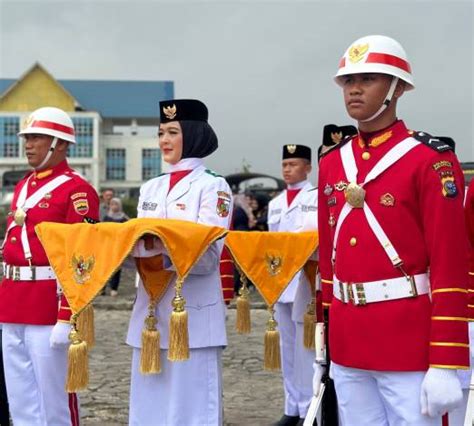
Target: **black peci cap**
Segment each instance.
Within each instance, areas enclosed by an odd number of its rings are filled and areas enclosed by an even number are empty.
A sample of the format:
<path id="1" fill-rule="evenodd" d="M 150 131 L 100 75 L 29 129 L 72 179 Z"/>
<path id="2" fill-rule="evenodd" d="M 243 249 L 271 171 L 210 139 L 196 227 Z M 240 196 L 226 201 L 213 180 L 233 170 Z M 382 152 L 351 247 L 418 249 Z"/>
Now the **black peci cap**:
<path id="1" fill-rule="evenodd" d="M 308 146 L 292 144 L 288 144 L 283 146 L 283 148 L 282 159 L 297 158 L 301 158 L 306 159 L 311 162 L 311 150 Z"/>
<path id="2" fill-rule="evenodd" d="M 357 134 L 357 128 L 351 125 L 343 126 L 338 126 L 333 124 L 329 124 L 324 126 L 323 133 L 323 138 L 322 145 L 329 147 L 336 145 L 348 136 L 351 136 Z"/>
<path id="3" fill-rule="evenodd" d="M 207 123 L 208 119 L 208 110 L 205 104 L 198 100 L 188 99 L 178 99 L 174 100 L 168 100 L 159 102 L 160 108 L 160 122 L 165 123 L 173 121 L 202 121 Z"/>

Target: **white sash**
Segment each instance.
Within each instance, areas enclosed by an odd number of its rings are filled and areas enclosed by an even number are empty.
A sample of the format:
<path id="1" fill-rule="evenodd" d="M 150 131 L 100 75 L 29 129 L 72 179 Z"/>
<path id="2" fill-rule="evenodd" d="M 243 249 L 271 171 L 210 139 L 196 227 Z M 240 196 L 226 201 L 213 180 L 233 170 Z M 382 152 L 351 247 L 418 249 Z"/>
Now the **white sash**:
<path id="1" fill-rule="evenodd" d="M 31 175 L 26 181 L 20 191 L 16 204 L 16 209 L 22 208 L 25 213 L 25 221 L 22 226 L 21 233 L 21 238 L 25 259 L 30 260 L 32 256 L 29 242 L 27 237 L 26 220 L 27 211 L 38 204 L 41 199 L 48 193 L 53 191 L 64 183 L 70 180 L 71 176 L 62 175 L 58 176 L 36 191 L 26 200 L 26 197 L 28 186 L 30 179 L 33 175 Z M 13 219 L 6 231 L 4 240 L 1 247 L 3 249 L 9 233 L 12 228 L 18 226 Z"/>
<path id="2" fill-rule="evenodd" d="M 421 143 L 411 137 L 408 137 L 395 146 L 385 154 L 367 175 L 364 181 L 359 185 L 363 187 L 375 179 L 414 148 Z M 396 267 L 401 265 L 402 261 L 383 229 L 366 202 L 364 200 L 363 209 L 369 225 L 392 263 Z M 347 143 L 341 148 L 340 153 L 343 166 L 347 179 L 349 183 L 357 183 L 357 176 L 358 172 L 352 147 L 352 143 Z M 346 202 L 343 207 L 339 215 L 336 226 L 333 244 L 332 261 L 334 264 L 336 253 L 336 247 L 341 226 L 353 208 L 350 204 Z"/>

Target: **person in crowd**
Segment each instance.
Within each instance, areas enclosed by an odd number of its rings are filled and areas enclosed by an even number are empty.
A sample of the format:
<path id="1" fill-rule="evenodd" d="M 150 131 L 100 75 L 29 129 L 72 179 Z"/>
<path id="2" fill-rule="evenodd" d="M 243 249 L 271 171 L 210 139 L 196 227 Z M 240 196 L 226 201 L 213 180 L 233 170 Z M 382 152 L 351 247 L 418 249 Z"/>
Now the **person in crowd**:
<path id="1" fill-rule="evenodd" d="M 43 107 L 33 112 L 18 135 L 24 138 L 25 155 L 32 170 L 16 185 L 7 224 L 7 229 L 3 245 L 3 279 L 0 285 L 0 323 L 3 323 L 2 340 L 4 370 L 11 417 L 15 425 L 79 425 L 78 400 L 76 394 L 65 391 L 71 310 L 60 290 L 55 274 L 35 231 L 35 225 L 45 221 L 62 223 L 97 222 L 99 218 L 99 198 L 94 188 L 69 166 L 66 158 L 68 146 L 76 143 L 74 125 L 68 114 L 59 108 Z"/>
<path id="2" fill-rule="evenodd" d="M 222 425 L 222 351 L 227 342 L 225 326 L 225 310 L 219 271 L 219 262 L 223 245 L 221 240 L 212 244 L 192 270 L 182 290 L 188 314 L 190 358 L 184 362 L 171 362 L 167 360 L 169 326 L 168 322 L 172 309 L 171 302 L 175 293 L 172 283 L 156 307 L 161 345 L 162 373 L 155 375 L 142 375 L 139 370 L 140 360 L 141 334 L 145 318 L 148 313 L 148 297 L 140 281 L 137 298 L 132 311 L 127 341 L 133 348 L 130 400 L 130 425 L 150 425 L 155 424 L 180 425 Z M 228 228 L 232 214 L 232 201 L 230 188 L 225 179 L 205 167 L 203 159 L 213 153 L 218 147 L 218 139 L 208 120 L 208 108 L 199 100 L 180 99 L 160 102 L 159 144 L 164 160 L 170 167 L 169 172 L 148 181 L 141 187 L 138 205 L 138 217 L 178 219 Z M 137 257 L 163 254 L 166 266 L 170 262 L 160 241 L 155 238 L 153 247 L 145 247 L 144 241 L 140 240 L 134 252 Z"/>
<path id="3" fill-rule="evenodd" d="M 124 212 L 122 206 L 122 202 L 120 198 L 114 197 L 109 200 L 109 209 L 106 215 L 102 218 L 102 222 L 106 222 L 123 223 L 129 220 L 129 218 Z M 121 271 L 120 267 L 114 274 L 109 281 L 110 291 L 110 296 L 115 297 L 118 295 L 118 288 L 120 283 Z"/>
<path id="4" fill-rule="evenodd" d="M 365 36 L 352 43 L 341 58 L 335 79 L 342 89 L 345 106 L 350 117 L 358 122 L 358 135 L 346 138 L 323 155 L 320 163 L 318 197 L 318 216 L 320 247 L 320 267 L 324 307 L 329 310 L 329 349 L 331 357 L 331 375 L 334 380 L 341 425 L 440 425 L 443 417 L 462 403 L 462 391 L 456 370 L 469 368 L 468 313 L 468 270 L 467 241 L 463 207 L 464 181 L 460 165 L 450 145 L 427 133 L 409 130 L 397 116 L 397 105 L 404 94 L 415 88 L 410 63 L 402 46 L 394 39 L 379 35 Z"/>
<path id="5" fill-rule="evenodd" d="M 303 342 L 303 321 L 307 306 L 311 301 L 311 292 L 310 287 L 304 277 L 304 272 L 300 271 L 296 274 L 283 292 L 275 306 L 276 318 L 280 335 L 283 383 L 285 397 L 284 414 L 275 425 L 283 426 L 303 425 L 313 393 L 312 384 L 314 352 L 304 347 Z M 315 218 L 317 207 L 317 191 L 307 178 L 311 171 L 311 149 L 304 145 L 291 145 L 283 145 L 282 156 L 282 174 L 287 188 L 271 201 L 268 206 L 268 230 L 274 232 L 290 232 L 317 231 L 317 224 Z"/>

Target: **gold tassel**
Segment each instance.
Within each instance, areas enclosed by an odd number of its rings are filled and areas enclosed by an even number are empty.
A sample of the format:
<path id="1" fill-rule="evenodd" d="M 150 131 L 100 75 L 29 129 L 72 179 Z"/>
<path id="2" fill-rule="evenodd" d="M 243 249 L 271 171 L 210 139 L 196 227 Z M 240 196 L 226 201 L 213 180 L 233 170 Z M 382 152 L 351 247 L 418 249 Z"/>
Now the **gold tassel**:
<path id="1" fill-rule="evenodd" d="M 145 320 L 145 327 L 142 332 L 142 342 L 140 364 L 140 372 L 143 374 L 157 374 L 161 372 L 160 351 L 160 334 L 156 327 L 157 319 L 154 313 L 155 304 L 150 302 L 148 315 Z"/>
<path id="2" fill-rule="evenodd" d="M 71 341 L 68 352 L 68 368 L 66 386 L 66 392 L 73 393 L 84 389 L 87 387 L 89 380 L 88 357 L 88 352 L 87 343 L 83 340 L 82 340 L 80 335 L 76 328 L 76 317 L 72 321 L 72 328 L 69 337 Z"/>
<path id="3" fill-rule="evenodd" d="M 236 329 L 237 333 L 242 334 L 246 334 L 250 333 L 251 329 L 250 307 L 249 294 L 249 290 L 247 286 L 247 279 L 244 274 L 241 273 L 240 278 L 241 283 L 241 287 L 239 290 L 239 295 L 236 302 L 237 309 L 236 316 Z"/>
<path id="4" fill-rule="evenodd" d="M 274 317 L 274 312 L 273 307 L 269 307 L 269 311 L 271 316 L 267 323 L 267 329 L 265 334 L 264 347 L 264 369 L 268 371 L 278 371 L 281 369 L 280 346 L 280 337 L 279 332 L 277 329 L 278 324 Z"/>
<path id="5" fill-rule="evenodd" d="M 304 342 L 304 347 L 307 349 L 315 349 L 315 330 L 316 326 L 315 319 L 315 308 L 314 297 L 311 302 L 307 306 L 307 310 L 304 316 L 304 334 L 303 338 Z"/>
<path id="6" fill-rule="evenodd" d="M 189 359 L 189 347 L 188 324 L 188 315 L 185 309 L 186 302 L 182 295 L 181 291 L 183 283 L 182 279 L 178 278 L 175 287 L 175 296 L 172 302 L 173 310 L 170 320 L 169 335 L 169 341 L 168 360 L 173 361 L 183 361 Z"/>
<path id="7" fill-rule="evenodd" d="M 88 348 L 91 349 L 95 344 L 94 314 L 94 309 L 92 304 L 89 304 L 79 315 L 77 319 L 77 329 L 80 333 L 82 338 L 87 344 Z"/>

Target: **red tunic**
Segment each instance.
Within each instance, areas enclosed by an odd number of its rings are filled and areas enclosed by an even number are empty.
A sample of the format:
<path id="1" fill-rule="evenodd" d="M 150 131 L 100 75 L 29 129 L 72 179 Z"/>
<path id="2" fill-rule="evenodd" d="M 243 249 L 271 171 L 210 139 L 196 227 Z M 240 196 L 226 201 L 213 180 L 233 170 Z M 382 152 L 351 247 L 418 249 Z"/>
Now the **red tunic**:
<path id="1" fill-rule="evenodd" d="M 470 321 L 474 321 L 474 178 L 470 184 L 467 193 L 465 203 L 465 209 L 466 221 L 468 236 L 470 243 L 470 257 L 469 274 L 468 313 L 468 317 Z"/>
<path id="2" fill-rule="evenodd" d="M 99 217 L 99 198 L 94 188 L 86 181 L 75 173 L 65 161 L 50 170 L 35 173 L 31 172 L 17 184 L 11 206 L 12 213 L 8 217 L 7 228 L 13 220 L 13 214 L 20 191 L 27 179 L 31 176 L 27 193 L 27 198 L 36 191 L 59 175 L 71 176 L 71 179 L 67 181 L 47 195 L 35 206 L 28 210 L 25 223 L 32 256 L 32 265 L 39 266 L 48 266 L 49 262 L 45 252 L 34 230 L 35 225 L 45 221 L 63 223 L 78 223 L 90 219 L 97 221 Z M 68 322 L 71 312 L 63 295 L 58 309 L 57 280 L 15 281 L 4 277 L 0 285 L 0 322 L 42 325 L 53 325 L 59 320 Z M 3 261 L 9 265 L 18 266 L 28 266 L 28 262 L 25 257 L 21 240 L 21 226 L 14 226 L 9 233 L 3 249 Z"/>
<path id="3" fill-rule="evenodd" d="M 421 143 L 365 187 L 367 203 L 403 261 L 405 271 L 411 275 L 429 272 L 432 299 L 427 295 L 358 306 L 343 303 L 333 297 L 333 269 L 331 258 L 335 224 L 345 201 L 340 182 L 347 182 L 338 147 L 329 153 L 320 162 L 318 210 L 320 245 L 320 266 L 325 306 L 330 306 L 330 339 L 331 357 L 336 363 L 350 367 L 383 371 L 425 371 L 428 367 L 465 368 L 469 365 L 469 355 L 467 325 L 467 239 L 462 205 L 464 192 L 463 177 L 457 158 L 451 151 L 439 152 Z M 340 229 L 334 271 L 337 278 L 344 282 L 361 283 L 404 276 L 392 264 L 369 226 L 363 210 L 355 208 L 351 211 Z M 390 149 L 413 133 L 408 131 L 402 121 L 398 121 L 392 127 L 374 135 L 365 143 L 356 135 L 351 141 L 358 172 L 358 183 L 363 182 L 367 174 Z M 456 188 L 445 186 L 445 179 L 455 182 Z"/>

